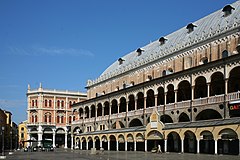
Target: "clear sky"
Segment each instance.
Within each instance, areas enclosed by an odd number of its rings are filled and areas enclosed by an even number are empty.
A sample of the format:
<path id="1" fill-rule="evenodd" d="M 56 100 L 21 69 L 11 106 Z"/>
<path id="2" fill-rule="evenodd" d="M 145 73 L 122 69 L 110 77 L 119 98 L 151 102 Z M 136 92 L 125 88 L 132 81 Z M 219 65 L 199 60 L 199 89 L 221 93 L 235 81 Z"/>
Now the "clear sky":
<path id="1" fill-rule="evenodd" d="M 89 79 L 95 79 L 110 65 L 120 57 L 134 50 L 173 32 L 219 9 L 222 9 L 225 5 L 235 2 L 235 0 L 14 0 L 13 0 L 0 0 L 0 108 L 11 111 L 13 115 L 13 120 L 18 123 L 26 119 L 27 101 L 26 97 L 27 85 L 30 84 L 31 88 L 38 88 L 41 81 L 43 88 L 65 90 L 73 90 L 85 92 L 86 81 Z"/>

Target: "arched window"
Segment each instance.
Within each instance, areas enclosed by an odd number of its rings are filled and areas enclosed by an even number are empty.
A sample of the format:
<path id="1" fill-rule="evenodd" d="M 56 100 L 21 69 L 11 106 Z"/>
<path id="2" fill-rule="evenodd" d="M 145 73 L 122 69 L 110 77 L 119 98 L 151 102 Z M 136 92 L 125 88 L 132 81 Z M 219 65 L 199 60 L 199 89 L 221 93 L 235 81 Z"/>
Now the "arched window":
<path id="1" fill-rule="evenodd" d="M 47 115 L 45 113 L 44 118 L 44 122 L 48 122 L 47 119 Z"/>
<path id="2" fill-rule="evenodd" d="M 69 116 L 69 123 L 71 123 L 72 118 L 73 117 Z"/>
<path id="3" fill-rule="evenodd" d="M 45 107 L 47 107 L 47 103 L 48 104 L 46 99 L 45 102 Z"/>
<path id="4" fill-rule="evenodd" d="M 69 108 L 71 108 L 72 102 L 73 101 L 69 101 Z"/>
<path id="5" fill-rule="evenodd" d="M 57 117 L 57 123 L 59 123 L 60 119 L 59 114 Z"/>
<path id="6" fill-rule="evenodd" d="M 33 108 L 34 104 L 34 100 L 32 100 L 32 103 L 31 105 Z"/>
<path id="7" fill-rule="evenodd" d="M 35 100 L 35 106 L 38 106 L 37 100 Z"/>
<path id="8" fill-rule="evenodd" d="M 52 107 L 52 100 L 49 100 L 49 107 Z"/>
<path id="9" fill-rule="evenodd" d="M 57 107 L 60 107 L 60 100 L 58 100 L 57 103 Z"/>
<path id="10" fill-rule="evenodd" d="M 64 101 L 62 99 L 61 104 L 62 109 L 64 106 Z"/>
<path id="11" fill-rule="evenodd" d="M 51 123 L 51 114 L 49 114 L 49 123 Z"/>
<path id="12" fill-rule="evenodd" d="M 222 58 L 227 58 L 228 56 L 228 51 L 226 50 L 225 49 L 222 53 Z"/>
<path id="13" fill-rule="evenodd" d="M 32 115 L 32 123 L 34 123 L 34 115 Z"/>
<path id="14" fill-rule="evenodd" d="M 61 123 L 64 123 L 64 118 L 65 117 L 61 116 Z"/>
<path id="15" fill-rule="evenodd" d="M 75 116 L 73 116 L 73 121 L 75 121 Z"/>
<path id="16" fill-rule="evenodd" d="M 35 123 L 38 122 L 37 115 L 35 115 Z"/>

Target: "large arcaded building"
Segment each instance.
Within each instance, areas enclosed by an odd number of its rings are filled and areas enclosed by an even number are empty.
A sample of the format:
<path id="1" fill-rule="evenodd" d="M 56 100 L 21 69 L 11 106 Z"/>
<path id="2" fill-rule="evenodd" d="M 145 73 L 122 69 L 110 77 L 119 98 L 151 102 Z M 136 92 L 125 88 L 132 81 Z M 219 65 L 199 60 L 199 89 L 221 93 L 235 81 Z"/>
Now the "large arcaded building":
<path id="1" fill-rule="evenodd" d="M 225 6 L 221 9 L 195 22 L 187 24 L 182 28 L 168 35 L 160 35 L 159 39 L 128 54 L 120 58 L 106 69 L 97 80 L 89 80 L 87 84 L 87 92 L 88 100 L 73 105 L 73 110 L 79 113 L 72 125 L 72 133 L 75 138 L 74 147 L 79 149 L 102 148 L 106 150 L 120 150 L 148 151 L 160 144 L 163 151 L 170 152 L 206 153 L 215 154 L 239 154 L 240 122 L 240 7 L 240 1 L 236 1 L 235 3 Z"/>

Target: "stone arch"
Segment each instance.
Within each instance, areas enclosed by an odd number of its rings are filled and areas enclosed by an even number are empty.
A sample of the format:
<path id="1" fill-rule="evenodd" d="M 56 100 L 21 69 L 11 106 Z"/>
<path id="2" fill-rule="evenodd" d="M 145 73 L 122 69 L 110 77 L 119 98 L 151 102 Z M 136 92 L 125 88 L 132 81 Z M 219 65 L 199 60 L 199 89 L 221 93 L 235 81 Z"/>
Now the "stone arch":
<path id="1" fill-rule="evenodd" d="M 91 118 L 96 117 L 96 107 L 93 103 L 91 106 Z"/>
<path id="2" fill-rule="evenodd" d="M 110 107 L 110 105 L 108 101 L 105 101 L 104 104 L 104 116 L 107 115 L 109 115 Z"/>
<path id="3" fill-rule="evenodd" d="M 127 104 L 126 99 L 125 97 L 121 97 L 120 100 L 119 109 L 119 113 L 126 112 L 126 108 Z"/>
<path id="4" fill-rule="evenodd" d="M 125 128 L 124 124 L 120 121 L 115 121 L 112 125 L 113 130 L 114 129 Z"/>
<path id="5" fill-rule="evenodd" d="M 83 119 L 84 114 L 83 116 L 84 112 L 84 111 L 82 107 L 80 107 L 78 111 L 80 119 Z"/>
<path id="6" fill-rule="evenodd" d="M 207 81 L 205 77 L 201 76 L 197 77 L 195 80 L 194 95 L 194 99 L 200 98 L 207 97 Z"/>
<path id="7" fill-rule="evenodd" d="M 115 135 L 111 135 L 109 136 L 110 146 L 110 150 L 114 150 L 115 152 L 116 148 L 116 139 Z"/>
<path id="8" fill-rule="evenodd" d="M 129 127 L 142 126 L 143 126 L 142 122 L 137 118 L 133 119 L 132 119 L 129 124 Z"/>
<path id="9" fill-rule="evenodd" d="M 184 151 L 188 153 L 196 153 L 197 145 L 196 137 L 194 133 L 192 131 L 188 130 L 184 133 Z"/>
<path id="10" fill-rule="evenodd" d="M 136 110 L 135 109 L 135 98 L 133 94 L 132 94 L 128 96 L 128 111 Z"/>
<path id="11" fill-rule="evenodd" d="M 164 88 L 162 87 L 160 87 L 156 90 L 158 91 L 157 102 L 158 107 L 160 105 L 164 105 L 165 99 L 164 94 L 165 96 Z"/>
<path id="12" fill-rule="evenodd" d="M 228 93 L 240 91 L 240 73 L 239 75 L 240 71 L 240 66 L 234 68 L 230 71 L 229 75 L 228 84 Z"/>
<path id="13" fill-rule="evenodd" d="M 141 92 L 140 91 L 137 95 L 137 109 L 143 109 L 144 107 L 144 94 Z"/>
<path id="14" fill-rule="evenodd" d="M 111 104 L 111 114 L 115 114 L 118 113 L 118 104 L 116 99 L 113 99 L 111 102 L 112 106 Z"/>
<path id="15" fill-rule="evenodd" d="M 213 96 L 223 94 L 225 93 L 225 85 L 224 76 L 222 72 L 216 72 L 211 75 L 210 91 L 210 96 Z"/>
<path id="16" fill-rule="evenodd" d="M 204 110 L 203 110 L 199 113 L 198 113 L 196 117 L 196 121 L 203 120 L 217 119 L 221 119 L 222 118 L 221 114 L 217 111 L 213 109 L 206 109 Z"/>
<path id="17" fill-rule="evenodd" d="M 160 121 L 164 123 L 173 123 L 173 118 L 172 120 L 171 116 L 170 116 L 166 114 L 164 116 L 163 114 L 160 118 Z"/>
<path id="18" fill-rule="evenodd" d="M 178 120 L 180 121 L 178 122 L 189 122 L 190 121 L 190 117 L 184 112 L 182 112 L 179 116 Z"/>
<path id="19" fill-rule="evenodd" d="M 96 117 L 102 116 L 102 112 L 103 108 L 101 103 L 98 103 L 97 106 L 97 116 Z"/>
<path id="20" fill-rule="evenodd" d="M 174 131 L 170 132 L 167 136 L 167 145 L 168 143 L 167 147 L 167 151 L 170 152 L 180 152 L 181 150 L 181 139 L 178 133 Z"/>
<path id="21" fill-rule="evenodd" d="M 191 83 L 190 85 L 189 81 L 185 80 L 183 81 L 182 81 L 178 84 L 177 99 L 178 102 L 188 100 L 192 99 L 191 98 Z"/>
<path id="22" fill-rule="evenodd" d="M 148 109 L 148 107 L 152 107 L 155 106 L 155 98 L 154 91 L 151 89 L 150 88 L 147 92 L 146 106 Z"/>
<path id="23" fill-rule="evenodd" d="M 175 101 L 175 97 L 174 86 L 173 84 L 169 84 L 167 87 L 167 104 L 172 103 L 176 102 Z"/>

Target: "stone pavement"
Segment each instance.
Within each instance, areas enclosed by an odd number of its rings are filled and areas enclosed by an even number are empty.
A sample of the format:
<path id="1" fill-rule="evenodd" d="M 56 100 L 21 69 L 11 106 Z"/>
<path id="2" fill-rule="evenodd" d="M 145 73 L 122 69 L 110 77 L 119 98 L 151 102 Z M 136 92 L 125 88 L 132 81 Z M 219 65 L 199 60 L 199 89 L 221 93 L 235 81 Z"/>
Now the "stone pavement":
<path id="1" fill-rule="evenodd" d="M 240 156 L 220 155 L 196 154 L 191 154 L 165 153 L 161 154 L 148 152 L 144 152 L 136 151 L 138 152 L 130 151 L 105 151 L 102 153 L 97 152 L 97 154 L 90 154 L 90 151 L 71 150 L 57 149 L 56 151 L 52 152 L 25 152 L 19 151 L 15 152 L 11 155 L 6 154 L 8 160 L 194 160 L 207 160 L 205 159 L 214 160 L 239 160 Z"/>

